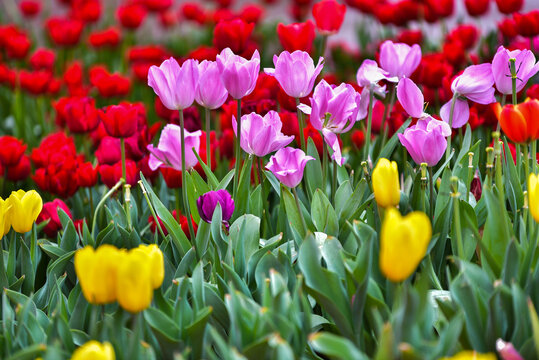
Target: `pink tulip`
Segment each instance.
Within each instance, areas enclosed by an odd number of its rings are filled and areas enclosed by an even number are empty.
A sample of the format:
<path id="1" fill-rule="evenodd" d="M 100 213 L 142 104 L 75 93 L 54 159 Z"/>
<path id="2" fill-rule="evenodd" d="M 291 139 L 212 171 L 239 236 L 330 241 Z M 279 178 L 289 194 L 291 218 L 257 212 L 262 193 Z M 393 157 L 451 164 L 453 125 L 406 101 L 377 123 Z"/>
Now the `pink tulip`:
<path id="1" fill-rule="evenodd" d="M 170 167 L 176 170 L 180 171 L 182 170 L 181 151 L 181 131 L 179 126 L 172 124 L 168 124 L 164 128 L 161 134 L 157 148 L 150 144 L 146 147 L 150 153 L 148 164 L 151 170 L 155 170 L 161 166 Z M 189 169 L 193 167 L 199 162 L 193 151 L 193 147 L 198 154 L 200 147 L 200 142 L 201 130 L 191 133 L 184 130 L 186 152 L 185 153 L 185 168 Z"/>
<path id="2" fill-rule="evenodd" d="M 294 137 L 290 136 L 286 136 L 281 132 L 282 124 L 278 113 L 274 111 L 270 111 L 263 117 L 253 112 L 253 113 L 242 116 L 241 143 L 242 149 L 247 153 L 262 157 L 284 147 L 293 141 Z M 232 120 L 233 131 L 237 134 L 237 124 L 236 119 L 233 115 Z"/>
<path id="3" fill-rule="evenodd" d="M 496 86 L 499 92 L 503 94 L 512 94 L 512 81 L 509 58 L 515 58 L 515 68 L 517 76 L 516 87 L 516 93 L 520 92 L 526 85 L 529 79 L 535 75 L 539 70 L 539 63 L 536 63 L 534 54 L 529 50 L 518 50 L 510 51 L 502 46 L 500 46 L 492 61 L 492 70 Z"/>
<path id="4" fill-rule="evenodd" d="M 226 48 L 219 54 L 218 54 L 216 59 L 223 83 L 229 94 L 235 99 L 240 99 L 250 94 L 255 88 L 260 69 L 260 56 L 256 49 L 250 61 L 240 56 L 234 54 L 230 48 Z"/>
<path id="5" fill-rule="evenodd" d="M 417 124 L 406 129 L 403 134 L 398 134 L 401 144 L 405 147 L 416 164 L 427 163 L 428 166 L 433 166 L 437 164 L 445 152 L 447 145 L 446 137 L 451 135 L 451 130 L 448 124 L 428 116 L 418 120 Z"/>
<path id="6" fill-rule="evenodd" d="M 228 93 L 221 79 L 221 74 L 218 66 L 216 62 L 204 60 L 198 65 L 199 77 L 196 88 L 195 99 L 198 104 L 209 109 L 216 109 L 222 106 L 228 97 Z"/>
<path id="7" fill-rule="evenodd" d="M 385 40 L 380 47 L 380 56 L 379 61 L 382 69 L 386 70 L 390 77 L 397 77 L 398 79 L 407 78 L 416 70 L 420 63 L 422 54 L 420 46 L 416 44 L 410 47 L 410 46 L 404 43 L 394 43 L 389 40 Z"/>
<path id="8" fill-rule="evenodd" d="M 175 59 L 171 57 L 170 59 L 166 60 L 158 67 L 154 65 L 149 69 L 148 76 L 148 84 L 159 97 L 164 106 L 171 110 L 182 110 L 192 105 L 195 95 L 195 91 L 199 76 L 198 69 L 198 61 L 190 59 L 185 61 L 181 68 Z"/>
<path id="9" fill-rule="evenodd" d="M 265 167 L 271 171 L 282 184 L 291 188 L 295 188 L 302 180 L 304 169 L 307 162 L 315 158 L 306 155 L 301 149 L 296 149 L 289 147 L 285 147 L 276 152 L 275 155 L 271 156 L 269 163 Z"/>

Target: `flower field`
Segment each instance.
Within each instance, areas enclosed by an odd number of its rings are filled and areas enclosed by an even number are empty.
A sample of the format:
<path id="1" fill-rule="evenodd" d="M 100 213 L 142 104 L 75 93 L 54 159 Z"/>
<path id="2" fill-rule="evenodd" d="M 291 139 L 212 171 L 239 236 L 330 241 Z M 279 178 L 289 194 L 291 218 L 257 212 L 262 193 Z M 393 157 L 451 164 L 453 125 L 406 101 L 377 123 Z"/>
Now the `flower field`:
<path id="1" fill-rule="evenodd" d="M 539 358 L 539 177 L 537 149 L 539 133 L 539 2 L 532 0 L 273 0 L 247 2 L 228 0 L 3 0 L 0 5 L 0 288 L 0 360 L 284 359 L 523 360 Z"/>

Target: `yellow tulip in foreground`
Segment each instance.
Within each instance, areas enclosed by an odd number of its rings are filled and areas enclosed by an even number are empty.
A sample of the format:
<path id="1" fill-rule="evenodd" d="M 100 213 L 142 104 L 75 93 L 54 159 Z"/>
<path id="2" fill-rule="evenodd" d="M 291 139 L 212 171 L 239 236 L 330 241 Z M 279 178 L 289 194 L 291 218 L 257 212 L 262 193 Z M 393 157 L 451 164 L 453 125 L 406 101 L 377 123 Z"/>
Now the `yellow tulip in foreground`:
<path id="1" fill-rule="evenodd" d="M 0 198 L 0 239 L 6 234 L 9 232 L 11 225 L 9 217 L 9 211 L 11 207 L 8 202 Z"/>
<path id="2" fill-rule="evenodd" d="M 497 359 L 495 355 L 491 353 L 485 354 L 481 354 L 474 351 L 462 351 L 457 354 L 451 357 L 445 357 L 440 360 L 495 360 Z"/>
<path id="3" fill-rule="evenodd" d="M 372 182 L 375 199 L 378 205 L 383 208 L 398 205 L 400 200 L 400 192 L 398 168 L 396 162 L 383 158 L 381 158 L 378 162 L 372 174 Z"/>
<path id="4" fill-rule="evenodd" d="M 112 345 L 108 342 L 101 343 L 97 341 L 93 340 L 87 342 L 83 345 L 74 351 L 72 355 L 71 360 L 115 360 L 115 354 Z"/>
<path id="5" fill-rule="evenodd" d="M 402 281 L 408 278 L 415 270 L 425 255 L 432 233 L 431 223 L 427 215 L 421 212 L 416 211 L 402 217 L 398 210 L 394 208 L 388 208 L 383 221 L 381 232 L 379 265 L 382 272 L 388 279 L 394 282 Z"/>
<path id="6" fill-rule="evenodd" d="M 539 222 L 539 176 L 534 174 L 530 174 L 528 184 L 529 209 L 532 215 L 536 222 Z"/>
<path id="7" fill-rule="evenodd" d="M 151 258 L 142 251 L 129 251 L 119 265 L 117 283 L 117 300 L 121 307 L 130 312 L 135 313 L 139 312 L 147 308 L 150 304 L 153 298 L 152 269 Z"/>
<path id="8" fill-rule="evenodd" d="M 25 233 L 31 230 L 34 222 L 36 220 L 42 209 L 43 203 L 41 196 L 34 190 L 27 191 L 19 190 L 11 193 L 10 197 L 6 201 L 10 208 L 7 217 L 11 226 L 17 233 Z"/>
<path id="9" fill-rule="evenodd" d="M 88 302 L 94 304 L 104 304 L 112 302 L 116 300 L 117 284 L 117 275 L 118 267 L 126 253 L 124 250 L 120 250 L 113 246 L 104 244 L 96 250 L 89 246 L 79 250 L 75 253 L 74 261 L 76 273 L 78 278 L 84 295 Z"/>
<path id="10" fill-rule="evenodd" d="M 149 256 L 150 260 L 151 273 L 152 287 L 154 289 L 160 287 L 164 279 L 164 261 L 163 254 L 157 245 L 153 244 L 149 245 L 141 245 L 132 251 L 139 251 Z"/>

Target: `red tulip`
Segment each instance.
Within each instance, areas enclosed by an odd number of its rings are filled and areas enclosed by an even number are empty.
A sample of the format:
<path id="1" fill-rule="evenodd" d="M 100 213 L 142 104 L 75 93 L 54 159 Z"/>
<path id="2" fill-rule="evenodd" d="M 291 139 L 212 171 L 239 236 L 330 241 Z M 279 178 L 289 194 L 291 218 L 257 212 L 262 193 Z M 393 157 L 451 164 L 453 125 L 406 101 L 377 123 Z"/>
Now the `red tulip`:
<path id="1" fill-rule="evenodd" d="M 24 0 L 19 3 L 19 8 L 24 17 L 31 18 L 37 15 L 41 10 L 41 2 L 34 0 Z"/>
<path id="2" fill-rule="evenodd" d="M 525 143 L 539 139 L 539 122 L 536 121 L 539 116 L 539 100 L 531 99 L 533 100 L 528 100 L 515 106 L 511 105 L 505 105 L 499 114 L 499 121 L 501 128 L 508 138 L 517 143 Z"/>
<path id="3" fill-rule="evenodd" d="M 128 29 L 137 29 L 141 25 L 144 20 L 146 16 L 146 11 L 145 7 L 139 4 L 134 3 L 125 5 L 119 7 L 117 11 L 117 16 L 122 26 Z"/>
<path id="4" fill-rule="evenodd" d="M 500 22 L 498 24 L 498 28 L 502 35 L 509 39 L 511 39 L 517 36 L 518 34 L 516 23 L 513 18 L 505 18 Z"/>
<path id="5" fill-rule="evenodd" d="M 118 138 L 125 138 L 134 135 L 137 129 L 138 109 L 130 104 L 124 103 L 119 105 L 111 105 L 107 107 L 105 111 L 99 109 L 99 116 L 104 125 L 106 130 L 110 136 Z"/>
<path id="6" fill-rule="evenodd" d="M 17 181 L 22 181 L 28 178 L 30 174 L 31 170 L 31 166 L 29 157 L 27 155 L 23 155 L 20 160 L 16 165 L 7 167 L 7 179 L 14 182 Z"/>
<path id="7" fill-rule="evenodd" d="M 120 31 L 114 27 L 107 28 L 108 29 L 91 33 L 88 40 L 91 46 L 95 48 L 108 47 L 114 47 L 118 45 L 120 41 Z"/>
<path id="8" fill-rule="evenodd" d="M 25 90 L 29 93 L 35 95 L 39 95 L 47 93 L 50 80 L 52 79 L 52 75 L 50 71 L 44 70 L 30 72 L 22 69 L 19 73 L 19 79 L 21 88 Z"/>
<path id="9" fill-rule="evenodd" d="M 304 23 L 295 23 L 286 25 L 279 23 L 277 27 L 277 34 L 284 50 L 291 52 L 298 50 L 309 52 L 312 52 L 313 42 L 316 36 L 313 21 L 308 20 Z"/>
<path id="10" fill-rule="evenodd" d="M 21 59 L 25 57 L 30 49 L 31 43 L 26 33 L 20 30 L 16 27 L 12 25 L 9 25 L 4 27 L 0 27 L 0 49 L 2 46 L 6 48 L 8 58 Z"/>
<path id="11" fill-rule="evenodd" d="M 351 140 L 356 149 L 360 150 L 362 148 L 365 143 L 365 134 L 360 130 L 354 130 L 351 135 Z"/>
<path id="12" fill-rule="evenodd" d="M 78 44 L 84 25 L 82 21 L 64 18 L 52 18 L 47 21 L 46 26 L 48 30 L 49 35 L 51 39 L 56 45 L 69 47 Z"/>
<path id="13" fill-rule="evenodd" d="M 518 11 L 522 8 L 524 1 L 525 0 L 496 0 L 496 3 L 499 11 L 504 14 L 511 14 Z"/>
<path id="14" fill-rule="evenodd" d="M 513 16 L 516 24 L 516 28 L 519 34 L 525 37 L 534 37 L 539 35 L 539 10 L 535 9 L 525 14 L 514 13 Z"/>
<path id="15" fill-rule="evenodd" d="M 72 0 L 72 6 L 71 4 L 72 12 L 72 16 L 76 19 L 80 20 L 87 23 L 93 23 L 99 20 L 101 13 L 101 4 L 100 0 Z"/>
<path id="16" fill-rule="evenodd" d="M 314 5 L 312 10 L 312 14 L 315 20 L 318 30 L 323 34 L 327 35 L 334 34 L 338 32 L 343 22 L 346 11 L 346 5 L 340 4 L 335 0 L 322 0 Z"/>
<path id="17" fill-rule="evenodd" d="M 228 21 L 221 21 L 215 26 L 213 42 L 214 46 L 220 51 L 228 47 L 236 54 L 241 54 L 246 49 L 249 38 L 254 28 L 254 24 L 246 22 L 239 18 Z"/>
<path id="18" fill-rule="evenodd" d="M 78 185 L 81 187 L 85 187 L 89 188 L 95 186 L 97 182 L 98 178 L 98 171 L 97 167 L 95 167 L 89 162 L 85 162 L 78 165 L 76 176 Z"/>
<path id="19" fill-rule="evenodd" d="M 173 2 L 172 0 L 143 0 L 143 2 L 147 9 L 151 12 L 162 12 L 168 9 L 172 6 Z"/>
<path id="20" fill-rule="evenodd" d="M 397 38 L 397 42 L 405 43 L 411 46 L 415 44 L 417 44 L 422 45 L 423 35 L 421 30 L 403 30 L 398 34 Z"/>
<path id="21" fill-rule="evenodd" d="M 72 220 L 72 215 L 68 207 L 62 200 L 58 199 L 54 199 L 53 201 L 44 203 L 42 210 L 37 219 L 35 224 L 39 224 L 45 221 L 50 220 L 47 224 L 43 229 L 46 235 L 50 237 L 56 236 L 57 232 L 62 229 L 62 225 L 58 213 L 59 209 L 62 209 Z"/>
<path id="22" fill-rule="evenodd" d="M 161 166 L 159 169 L 163 177 L 168 188 L 180 188 L 182 184 L 182 182 L 181 171 L 173 169 L 173 168 Z"/>
<path id="23" fill-rule="evenodd" d="M 55 52 L 52 50 L 44 48 L 39 48 L 32 54 L 29 60 L 31 67 L 35 70 L 39 70 L 44 69 L 51 70 L 53 69 L 56 56 Z"/>
<path id="24" fill-rule="evenodd" d="M 112 165 L 99 165 L 99 173 L 102 181 L 107 187 L 112 188 L 122 177 L 122 166 L 121 162 L 117 162 L 116 164 Z M 136 185 L 136 183 L 139 179 L 139 171 L 137 167 L 136 162 L 130 159 L 126 159 L 126 183 L 132 186 Z"/>
<path id="25" fill-rule="evenodd" d="M 16 166 L 21 159 L 27 147 L 22 141 L 12 136 L 6 135 L 0 137 L 0 161 L 5 167 Z"/>
<path id="26" fill-rule="evenodd" d="M 203 25 L 207 20 L 207 15 L 205 10 L 199 3 L 195 2 L 189 2 L 182 4 L 178 15 L 188 20 L 193 21 L 199 24 L 199 25 Z"/>
<path id="27" fill-rule="evenodd" d="M 95 107 L 95 99 L 87 97 L 85 98 L 72 98 L 70 102 L 64 106 L 66 124 L 71 133 L 83 133 L 92 131 L 98 126 L 99 120 L 97 110 Z"/>
<path id="28" fill-rule="evenodd" d="M 479 30 L 473 25 L 469 25 L 463 24 L 456 27 L 447 35 L 446 40 L 448 42 L 458 42 L 466 49 L 471 49 L 476 43 L 479 37 Z"/>
<path id="29" fill-rule="evenodd" d="M 490 0 L 465 0 L 465 4 L 468 14 L 472 16 L 477 17 L 483 15 L 488 12 L 490 3 Z"/>
<path id="30" fill-rule="evenodd" d="M 453 14 L 454 6 L 454 0 L 426 0 L 426 2 L 427 6 L 431 8 L 437 16 L 443 18 L 451 16 Z"/>
<path id="31" fill-rule="evenodd" d="M 248 23 L 253 23 L 257 24 L 262 17 L 264 13 L 264 9 L 258 5 L 254 4 L 247 4 L 240 10 L 239 17 Z"/>

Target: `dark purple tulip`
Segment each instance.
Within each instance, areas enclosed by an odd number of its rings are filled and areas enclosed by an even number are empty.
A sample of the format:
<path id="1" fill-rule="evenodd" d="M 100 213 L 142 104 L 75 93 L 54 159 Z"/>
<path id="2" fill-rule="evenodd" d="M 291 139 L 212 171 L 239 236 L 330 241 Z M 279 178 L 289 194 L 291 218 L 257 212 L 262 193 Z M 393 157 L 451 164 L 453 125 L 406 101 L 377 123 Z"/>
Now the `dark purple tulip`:
<path id="1" fill-rule="evenodd" d="M 201 196 L 197 200 L 197 206 L 199 214 L 202 220 L 210 224 L 216 207 L 219 202 L 222 210 L 222 221 L 227 224 L 233 213 L 235 208 L 234 201 L 231 196 L 226 190 L 222 189 L 223 190 L 210 191 Z"/>

